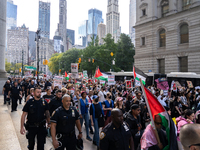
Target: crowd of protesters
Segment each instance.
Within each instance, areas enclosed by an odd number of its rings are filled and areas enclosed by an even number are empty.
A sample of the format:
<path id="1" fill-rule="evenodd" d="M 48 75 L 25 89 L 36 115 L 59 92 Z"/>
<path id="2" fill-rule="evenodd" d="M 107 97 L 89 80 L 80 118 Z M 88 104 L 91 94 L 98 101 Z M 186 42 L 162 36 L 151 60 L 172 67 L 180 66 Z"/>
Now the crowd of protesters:
<path id="1" fill-rule="evenodd" d="M 10 78 L 5 84 L 3 89 L 4 99 L 4 105 L 7 102 L 12 104 L 12 112 L 17 110 L 17 100 L 21 104 L 22 98 L 26 102 L 34 97 L 34 88 L 39 86 L 42 90 L 42 97 L 48 104 L 50 115 L 52 115 L 56 109 L 62 106 L 62 96 L 69 95 L 71 99 L 71 106 L 75 107 L 79 115 L 81 127 L 85 125 L 86 139 L 90 141 L 100 149 L 105 150 L 101 146 L 101 140 L 103 139 L 100 134 L 100 131 L 108 126 L 112 121 L 112 110 L 116 108 L 120 110 L 123 114 L 123 118 L 128 126 L 132 136 L 135 150 L 140 149 L 149 150 L 154 149 L 163 149 L 168 143 L 166 135 L 161 143 L 163 144 L 157 144 L 156 147 L 145 147 L 141 142 L 142 135 L 146 133 L 145 130 L 151 123 L 150 115 L 148 111 L 144 96 L 140 87 L 126 88 L 125 82 L 117 81 L 115 85 L 111 85 L 95 83 L 89 85 L 88 83 L 82 82 L 79 84 L 75 84 L 72 82 L 63 81 L 62 87 L 54 86 L 53 80 L 20 79 Z M 181 144 L 179 136 L 181 128 L 186 124 L 193 124 L 195 123 L 200 124 L 200 89 L 183 87 L 174 89 L 169 89 L 167 94 L 160 89 L 158 89 L 153 85 L 146 88 L 155 96 L 168 113 L 171 118 L 173 118 L 177 131 L 177 141 L 179 150 L 184 150 L 183 145 Z M 159 126 L 159 116 L 155 118 L 155 122 L 157 121 Z M 15 91 L 13 87 L 17 87 L 18 91 Z M 162 135 L 165 135 L 164 131 Z"/>

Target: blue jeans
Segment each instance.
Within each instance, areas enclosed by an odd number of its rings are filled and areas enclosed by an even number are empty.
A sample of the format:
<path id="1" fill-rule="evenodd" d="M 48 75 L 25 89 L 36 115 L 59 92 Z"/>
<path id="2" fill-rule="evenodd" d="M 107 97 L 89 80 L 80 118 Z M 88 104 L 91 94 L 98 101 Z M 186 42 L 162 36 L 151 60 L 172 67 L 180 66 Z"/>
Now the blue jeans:
<path id="1" fill-rule="evenodd" d="M 98 118 L 95 118 L 94 123 L 94 132 L 93 141 L 95 141 L 98 147 L 99 145 L 99 131 L 98 122 Z"/>
<path id="2" fill-rule="evenodd" d="M 6 99 L 7 99 L 8 92 L 4 91 L 4 103 L 6 103 Z"/>
<path id="3" fill-rule="evenodd" d="M 88 113 L 84 113 L 86 114 L 82 114 L 82 118 L 80 120 L 81 126 L 82 128 L 83 122 L 83 118 L 85 121 L 86 135 L 86 137 L 89 137 L 89 117 Z"/>

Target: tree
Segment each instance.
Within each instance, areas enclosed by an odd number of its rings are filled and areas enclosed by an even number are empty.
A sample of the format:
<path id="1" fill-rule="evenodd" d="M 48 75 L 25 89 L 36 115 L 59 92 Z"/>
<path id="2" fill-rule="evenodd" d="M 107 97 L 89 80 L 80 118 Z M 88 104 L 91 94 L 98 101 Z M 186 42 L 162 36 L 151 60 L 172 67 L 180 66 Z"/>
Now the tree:
<path id="1" fill-rule="evenodd" d="M 120 38 L 117 45 L 119 46 L 117 46 L 116 59 L 116 66 L 117 66 L 123 70 L 126 71 L 132 71 L 134 61 L 133 57 L 135 54 L 135 52 L 134 45 L 133 45 L 129 36 L 125 34 L 121 34 Z"/>
<path id="2" fill-rule="evenodd" d="M 10 72 L 11 70 L 11 68 L 12 64 L 7 61 L 7 58 L 5 61 L 5 66 L 6 72 Z"/>
<path id="3" fill-rule="evenodd" d="M 59 62 L 63 54 L 63 53 L 58 54 L 60 53 L 55 53 L 57 54 L 53 54 L 50 59 L 50 62 L 48 64 L 49 69 L 52 73 L 53 74 L 58 74 L 59 70 Z"/>

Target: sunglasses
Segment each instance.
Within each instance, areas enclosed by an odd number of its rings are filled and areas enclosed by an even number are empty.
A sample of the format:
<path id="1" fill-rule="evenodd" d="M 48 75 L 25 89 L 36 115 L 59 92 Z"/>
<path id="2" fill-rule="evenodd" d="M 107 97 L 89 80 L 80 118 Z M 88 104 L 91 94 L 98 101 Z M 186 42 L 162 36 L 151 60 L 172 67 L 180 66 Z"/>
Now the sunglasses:
<path id="1" fill-rule="evenodd" d="M 155 124 L 160 125 L 162 125 L 162 122 L 160 123 L 155 122 Z"/>
<path id="2" fill-rule="evenodd" d="M 193 144 L 188 147 L 190 148 L 192 146 L 200 146 L 200 142 L 199 144 Z"/>

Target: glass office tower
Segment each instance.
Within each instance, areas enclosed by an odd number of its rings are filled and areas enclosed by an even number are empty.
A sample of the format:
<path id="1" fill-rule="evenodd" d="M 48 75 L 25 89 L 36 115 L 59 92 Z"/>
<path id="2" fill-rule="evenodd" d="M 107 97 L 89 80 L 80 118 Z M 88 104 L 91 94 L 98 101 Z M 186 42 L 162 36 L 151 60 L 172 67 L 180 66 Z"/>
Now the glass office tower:
<path id="1" fill-rule="evenodd" d="M 38 28 L 41 29 L 41 33 L 40 31 L 42 37 L 46 37 L 49 38 L 50 34 L 50 4 L 49 2 L 45 2 L 39 1 L 39 23 Z"/>

